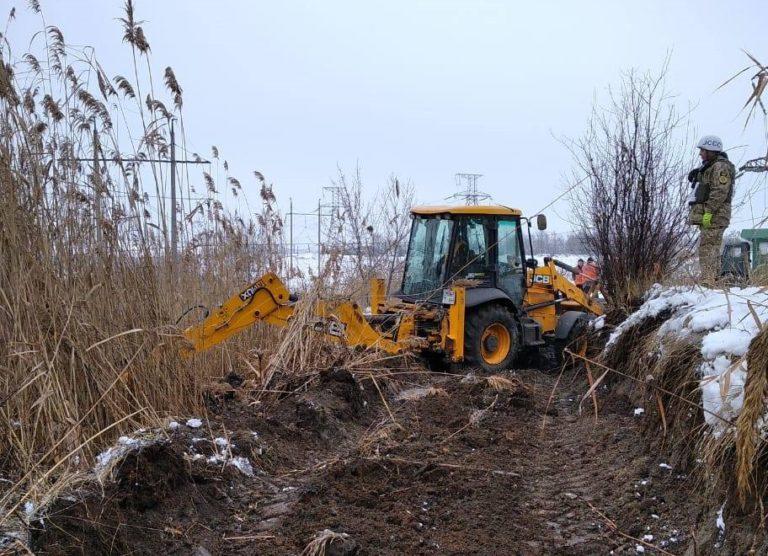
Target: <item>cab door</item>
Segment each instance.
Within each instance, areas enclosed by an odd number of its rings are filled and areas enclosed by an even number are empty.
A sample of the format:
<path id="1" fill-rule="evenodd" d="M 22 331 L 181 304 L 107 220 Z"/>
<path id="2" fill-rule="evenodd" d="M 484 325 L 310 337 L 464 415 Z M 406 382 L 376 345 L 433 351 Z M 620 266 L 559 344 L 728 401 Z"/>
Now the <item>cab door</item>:
<path id="1" fill-rule="evenodd" d="M 497 287 L 505 292 L 517 307 L 522 306 L 525 289 L 525 270 L 521 245 L 520 221 L 516 218 L 506 220 L 499 220 L 497 226 L 497 248 L 496 275 Z"/>

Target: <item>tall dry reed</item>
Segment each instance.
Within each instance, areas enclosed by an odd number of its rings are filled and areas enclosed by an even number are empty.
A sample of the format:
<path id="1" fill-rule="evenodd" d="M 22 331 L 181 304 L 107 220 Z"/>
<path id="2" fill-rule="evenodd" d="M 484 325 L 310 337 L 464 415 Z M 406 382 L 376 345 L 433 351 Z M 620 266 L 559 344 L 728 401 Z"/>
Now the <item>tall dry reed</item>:
<path id="1" fill-rule="evenodd" d="M 31 40 L 18 41 L 30 51 L 15 53 L 9 40 L 0 43 L 0 238 L 0 490 L 0 529 L 23 518 L 25 505 L 38 508 L 87 473 L 97 453 L 121 434 L 158 423 L 165 417 L 202 413 L 205 386 L 212 380 L 234 371 L 247 376 L 254 390 L 268 386 L 276 373 L 299 373 L 355 357 L 355 365 L 368 368 L 378 361 L 329 344 L 312 332 L 309 309 L 300 312 L 283 335 L 261 326 L 244 333 L 212 352 L 185 359 L 178 355 L 179 329 L 204 316 L 204 309 L 224 300 L 239 287 L 269 270 L 287 278 L 282 221 L 274 191 L 261 172 L 253 172 L 259 199 L 250 207 L 243 187 L 215 146 L 200 175 L 179 167 L 177 205 L 170 206 L 170 126 L 177 123 L 178 157 L 202 161 L 201 155 L 185 152 L 182 85 L 170 66 L 163 72 L 164 91 L 158 91 L 152 78 L 152 50 L 130 0 L 120 20 L 122 40 L 131 51 L 133 66 L 111 79 L 90 50 L 69 45 L 59 27 L 47 26 Z M 332 219 L 343 233 L 328 236 L 326 267 L 309 291 L 304 306 L 342 292 L 359 296 L 374 268 L 386 267 L 388 279 L 395 282 L 408 227 L 406 200 L 412 195 L 393 178 L 385 195 L 386 209 L 377 213 L 361 202 L 359 181 L 342 191 L 342 201 Z M 170 230 L 174 213 L 179 221 L 179 253 L 173 254 Z M 31 2 L 23 16 L 43 19 L 38 3 Z"/>
<path id="2" fill-rule="evenodd" d="M 261 340 L 269 340 L 268 334 L 257 330 L 214 354 L 185 360 L 178 356 L 176 319 L 187 308 L 220 300 L 259 272 L 278 266 L 282 225 L 271 188 L 259 173 L 261 212 L 253 218 L 227 210 L 210 171 L 197 180 L 180 170 L 178 205 L 169 205 L 169 130 L 172 118 L 182 123 L 182 89 L 171 67 L 165 70 L 166 91 L 160 93 L 152 86 L 149 42 L 128 1 L 122 21 L 125 40 L 134 55 L 133 78 L 109 77 L 89 50 L 68 45 L 60 28 L 48 26 L 30 42 L 30 52 L 15 53 L 8 41 L 0 45 L 0 231 L 0 474 L 4 480 L 0 496 L 0 524 L 15 517 L 24 503 L 39 504 L 93 464 L 94 455 L 119 434 L 156 423 L 165 415 L 188 415 L 202 410 L 202 390 L 207 382 L 233 368 L 246 368 Z M 170 252 L 169 221 L 174 212 L 180 220 L 180 256 Z M 226 174 L 234 196 L 243 194 L 239 180 Z M 27 17 L 39 17 L 39 6 L 31 2 Z"/>

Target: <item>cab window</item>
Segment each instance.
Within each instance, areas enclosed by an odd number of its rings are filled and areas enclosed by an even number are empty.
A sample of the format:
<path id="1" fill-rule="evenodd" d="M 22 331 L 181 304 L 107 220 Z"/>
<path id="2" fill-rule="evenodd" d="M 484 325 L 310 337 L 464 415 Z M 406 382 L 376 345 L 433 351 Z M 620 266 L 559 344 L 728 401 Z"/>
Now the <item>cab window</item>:
<path id="1" fill-rule="evenodd" d="M 454 243 L 450 277 L 456 278 L 482 279 L 488 276 L 489 270 L 489 248 L 490 244 L 489 237 L 489 231 L 482 219 L 472 218 L 463 218 L 457 221 L 456 239 Z"/>
<path id="2" fill-rule="evenodd" d="M 407 295 L 417 295 L 441 289 L 443 285 L 445 262 L 447 258 L 453 222 L 449 220 L 417 217 L 414 221 L 412 228 L 404 275 L 402 292 Z"/>
<path id="3" fill-rule="evenodd" d="M 506 292 L 515 303 L 521 303 L 524 291 L 524 270 L 519 235 L 519 220 L 499 220 L 497 230 L 498 243 L 497 254 L 497 275 L 498 287 Z"/>

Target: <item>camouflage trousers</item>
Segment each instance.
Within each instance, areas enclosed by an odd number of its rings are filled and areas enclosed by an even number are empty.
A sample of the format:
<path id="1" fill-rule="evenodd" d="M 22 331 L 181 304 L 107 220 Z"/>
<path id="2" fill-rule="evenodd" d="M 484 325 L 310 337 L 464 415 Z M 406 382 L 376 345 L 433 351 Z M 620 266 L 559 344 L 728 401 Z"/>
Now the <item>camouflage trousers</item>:
<path id="1" fill-rule="evenodd" d="M 700 237 L 699 241 L 698 254 L 700 270 L 700 280 L 712 286 L 720 275 L 722 240 L 725 228 L 719 228 L 700 229 Z"/>

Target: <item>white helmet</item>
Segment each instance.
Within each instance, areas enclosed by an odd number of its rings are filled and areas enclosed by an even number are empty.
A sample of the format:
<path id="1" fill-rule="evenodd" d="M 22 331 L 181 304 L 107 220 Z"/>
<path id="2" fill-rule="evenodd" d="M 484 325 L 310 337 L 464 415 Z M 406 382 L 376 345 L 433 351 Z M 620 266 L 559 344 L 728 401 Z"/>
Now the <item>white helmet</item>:
<path id="1" fill-rule="evenodd" d="M 723 144 L 720 138 L 716 136 L 712 135 L 708 135 L 701 138 L 697 145 L 697 148 L 704 149 L 709 151 L 718 152 L 723 152 Z"/>

